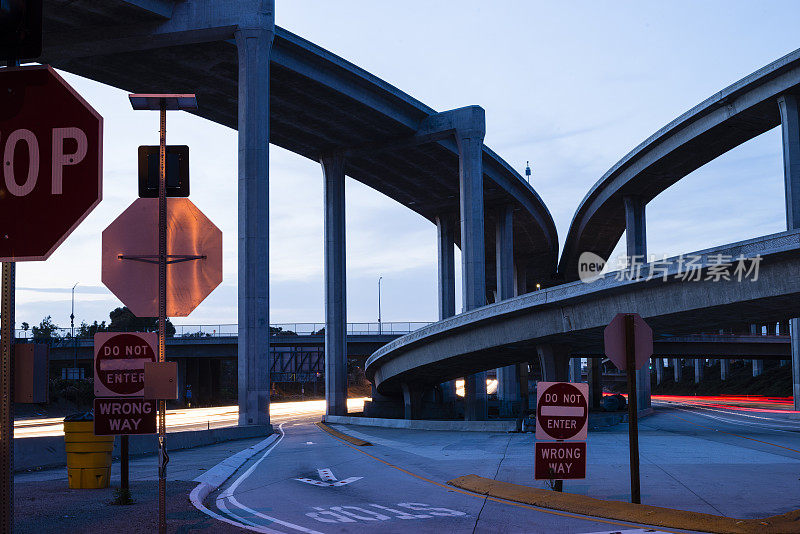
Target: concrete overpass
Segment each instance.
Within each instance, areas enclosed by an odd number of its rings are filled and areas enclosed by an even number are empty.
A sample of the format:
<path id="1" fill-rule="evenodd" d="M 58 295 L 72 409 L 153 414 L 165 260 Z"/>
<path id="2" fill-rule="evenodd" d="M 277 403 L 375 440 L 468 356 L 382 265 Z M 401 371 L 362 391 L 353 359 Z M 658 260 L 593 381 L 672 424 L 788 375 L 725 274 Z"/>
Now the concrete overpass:
<path id="1" fill-rule="evenodd" d="M 800 321 L 794 319 L 800 312 L 791 302 L 796 265 L 789 267 L 794 251 L 782 247 L 795 247 L 800 220 L 800 109 L 796 95 L 800 92 L 800 49 L 776 61 L 714 95 L 655 133 L 611 168 L 587 194 L 575 214 L 560 259 L 558 277 L 565 284 L 469 313 L 454 320 L 444 321 L 400 339 L 376 352 L 368 362 L 368 376 L 374 376 L 380 391 L 397 395 L 405 384 L 451 376 L 455 367 L 468 372 L 489 366 L 489 361 L 500 365 L 530 359 L 530 352 L 537 350 L 549 378 L 565 378 L 569 352 L 599 350 L 599 332 L 617 311 L 637 312 L 650 319 L 656 333 L 680 334 L 749 321 L 756 323 L 791 320 L 793 381 L 796 408 L 800 410 Z M 694 170 L 740 144 L 778 125 L 782 126 L 788 233 L 721 247 L 703 253 L 706 262 L 709 253 L 725 254 L 748 249 L 750 254 L 766 253 L 773 259 L 763 266 L 777 275 L 769 285 L 717 283 L 691 285 L 655 282 L 649 286 L 638 279 L 617 285 L 604 281 L 586 286 L 577 282 L 581 253 L 593 252 L 606 261 L 624 231 L 626 235 L 627 255 L 647 261 L 645 205 L 658 194 Z M 641 406 L 649 406 L 649 369 L 636 374 Z"/>
<path id="2" fill-rule="evenodd" d="M 762 257 L 758 281 L 709 281 L 687 282 L 674 278 L 679 273 L 677 258 L 671 264 L 666 283 L 660 278 L 648 280 L 649 272 L 646 268 L 636 280 L 615 280 L 615 275 L 608 275 L 592 283 L 575 282 L 546 289 L 480 308 L 428 326 L 395 340 L 373 354 L 367 362 L 367 376 L 374 381 L 379 393 L 386 395 L 400 395 L 404 384 L 425 387 L 479 370 L 530 360 L 538 350 L 545 380 L 567 380 L 568 358 L 577 355 L 603 354 L 602 330 L 620 310 L 639 313 L 657 333 L 690 334 L 701 328 L 720 328 L 739 321 L 759 322 L 784 320 L 800 313 L 800 280 L 795 274 L 800 268 L 800 229 L 774 235 L 698 252 L 703 272 L 707 271 L 716 255 Z"/>
<path id="3" fill-rule="evenodd" d="M 346 301 L 344 222 L 344 180 L 345 174 L 391 197 L 437 225 L 440 247 L 440 313 L 443 318 L 455 314 L 453 249 L 459 245 L 462 253 L 464 309 L 483 306 L 498 287 L 499 299 L 509 294 L 513 276 L 521 293 L 538 282 L 546 286 L 556 269 L 558 241 L 553 220 L 540 198 L 521 176 L 483 143 L 485 120 L 482 108 L 474 106 L 439 113 L 360 68 L 275 25 L 274 0 L 44 0 L 45 27 L 43 60 L 61 69 L 133 92 L 196 92 L 200 116 L 239 130 L 239 325 L 239 410 L 242 424 L 267 423 L 269 378 L 264 356 L 268 351 L 268 144 L 272 143 L 322 163 L 325 188 L 326 368 L 328 376 L 328 413 L 346 414 L 344 394 L 346 375 Z M 485 408 L 485 390 L 476 376 L 468 393 L 478 417 Z M 486 250 L 497 250 L 498 262 L 484 254 Z"/>

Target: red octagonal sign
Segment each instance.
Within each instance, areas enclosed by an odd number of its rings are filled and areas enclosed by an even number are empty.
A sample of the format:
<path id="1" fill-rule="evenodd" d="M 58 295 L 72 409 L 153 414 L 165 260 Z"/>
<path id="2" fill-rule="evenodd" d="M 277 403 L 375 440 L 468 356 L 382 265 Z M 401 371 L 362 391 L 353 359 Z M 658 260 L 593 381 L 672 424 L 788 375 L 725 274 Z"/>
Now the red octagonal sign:
<path id="1" fill-rule="evenodd" d="M 0 70 L 0 154 L 2 165 L 0 176 L 0 261 L 46 260 L 102 199 L 102 117 L 49 66 L 15 67 Z"/>
<path id="2" fill-rule="evenodd" d="M 537 389 L 536 440 L 585 440 L 587 436 L 588 416 L 588 383 L 548 382 L 538 381 Z"/>

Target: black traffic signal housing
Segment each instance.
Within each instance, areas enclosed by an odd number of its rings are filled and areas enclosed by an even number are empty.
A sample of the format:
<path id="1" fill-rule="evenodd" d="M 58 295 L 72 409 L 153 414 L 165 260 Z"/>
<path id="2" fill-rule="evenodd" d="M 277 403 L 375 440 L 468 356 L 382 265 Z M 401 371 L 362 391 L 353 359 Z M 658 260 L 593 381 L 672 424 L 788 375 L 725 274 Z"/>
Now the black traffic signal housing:
<path id="1" fill-rule="evenodd" d="M 166 145 L 166 191 L 167 197 L 189 197 L 189 147 L 185 145 Z M 158 198 L 160 155 L 159 146 L 138 146 L 138 186 L 140 198 Z"/>
<path id="2" fill-rule="evenodd" d="M 10 60 L 36 59 L 42 54 L 42 8 L 43 0 L 0 0 L 0 58 Z"/>

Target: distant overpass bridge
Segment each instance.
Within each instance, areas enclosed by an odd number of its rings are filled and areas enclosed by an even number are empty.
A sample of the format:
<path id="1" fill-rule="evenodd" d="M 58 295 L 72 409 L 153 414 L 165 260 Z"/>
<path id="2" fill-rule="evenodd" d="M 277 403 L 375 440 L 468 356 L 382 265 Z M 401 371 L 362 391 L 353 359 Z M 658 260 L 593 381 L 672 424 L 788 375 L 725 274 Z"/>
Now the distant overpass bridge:
<path id="1" fill-rule="evenodd" d="M 238 347 L 237 324 L 220 325 L 176 325 L 176 336 L 167 339 L 167 359 L 179 363 L 179 381 L 181 396 L 185 390 L 185 384 L 191 384 L 196 401 L 202 402 L 218 396 L 222 388 L 235 390 L 236 384 L 225 377 L 238 367 Z M 270 378 L 271 382 L 288 383 L 324 382 L 325 341 L 323 332 L 324 324 L 314 323 L 272 324 L 273 333 L 270 337 Z M 386 322 L 382 323 L 348 323 L 347 359 L 356 359 L 361 366 L 370 354 L 390 341 L 429 323 L 419 322 Z M 51 376 L 60 376 L 77 361 L 85 376 L 92 376 L 93 340 L 89 338 L 70 338 L 70 329 L 60 329 L 55 333 L 59 336 L 50 342 Z M 17 330 L 18 342 L 32 341 L 29 331 Z M 214 379 L 214 375 L 223 375 L 222 380 Z"/>

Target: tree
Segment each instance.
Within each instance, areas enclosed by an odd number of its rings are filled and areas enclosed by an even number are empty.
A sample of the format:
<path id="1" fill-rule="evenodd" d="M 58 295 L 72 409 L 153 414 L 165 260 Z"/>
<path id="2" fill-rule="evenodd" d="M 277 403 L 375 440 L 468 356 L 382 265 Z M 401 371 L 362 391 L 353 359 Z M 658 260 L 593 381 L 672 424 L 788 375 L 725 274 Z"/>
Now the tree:
<path id="1" fill-rule="evenodd" d="M 29 323 L 25 322 L 22 322 L 21 325 L 22 330 L 26 332 L 28 331 L 30 327 Z"/>
<path id="2" fill-rule="evenodd" d="M 99 323 L 95 320 L 91 325 L 87 324 L 85 321 L 81 323 L 76 337 L 83 338 L 93 338 L 96 333 L 100 332 L 104 332 L 108 330 L 108 328 L 105 322 Z"/>
<path id="3" fill-rule="evenodd" d="M 289 330 L 285 330 L 284 331 L 282 327 L 269 326 L 270 335 L 273 336 L 280 335 L 297 336 L 296 332 Z"/>
<path id="4" fill-rule="evenodd" d="M 122 307 L 111 311 L 109 315 L 110 321 L 107 330 L 114 332 L 154 332 L 158 331 L 158 322 L 157 318 L 147 317 L 141 318 L 136 316 L 126 307 Z M 176 330 L 174 326 L 168 318 L 166 324 L 166 337 L 174 337 Z"/>
<path id="5" fill-rule="evenodd" d="M 48 316 L 43 319 L 38 326 L 33 326 L 32 329 L 33 338 L 34 342 L 43 343 L 48 343 L 60 337 L 57 332 L 59 327 L 53 323 L 51 316 Z"/>

